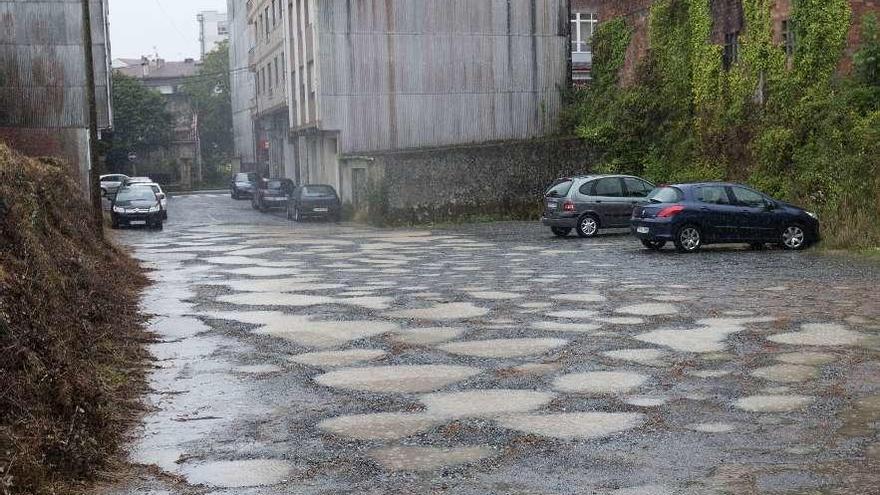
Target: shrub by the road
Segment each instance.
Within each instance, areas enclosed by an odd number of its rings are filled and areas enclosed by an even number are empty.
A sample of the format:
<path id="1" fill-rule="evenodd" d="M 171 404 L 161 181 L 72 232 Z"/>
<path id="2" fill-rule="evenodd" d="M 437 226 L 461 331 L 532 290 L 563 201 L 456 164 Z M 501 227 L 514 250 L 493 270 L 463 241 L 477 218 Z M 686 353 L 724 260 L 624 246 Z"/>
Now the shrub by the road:
<path id="1" fill-rule="evenodd" d="M 133 260 L 104 240 L 95 226 L 84 196 L 60 164 L 24 158 L 0 143 L 0 493 L 29 494 L 77 492 L 76 485 L 104 467 L 119 446 L 126 422 L 133 416 L 137 394 L 143 385 L 144 336 L 137 310 L 138 293 L 147 281 Z"/>
<path id="2" fill-rule="evenodd" d="M 635 69 L 627 68 L 624 81 L 618 78 L 633 37 L 628 18 L 603 23 L 594 40 L 594 84 L 575 92 L 563 124 L 606 153 L 598 171 L 634 173 L 661 183 L 710 180 L 744 181 L 770 194 L 820 212 L 829 246 L 860 249 L 880 246 L 880 102 L 880 29 L 875 15 L 858 18 L 860 24 L 852 26 L 852 11 L 848 0 L 806 0 L 795 2 L 790 23 L 795 41 L 789 54 L 774 39 L 770 0 L 743 0 L 745 27 L 739 38 L 738 58 L 725 60 L 722 46 L 710 43 L 712 18 L 709 2 L 702 0 L 660 0 L 653 3 L 649 15 L 650 51 Z M 848 34 L 852 28 L 862 30 L 862 41 L 852 60 L 852 70 L 842 62 Z"/>

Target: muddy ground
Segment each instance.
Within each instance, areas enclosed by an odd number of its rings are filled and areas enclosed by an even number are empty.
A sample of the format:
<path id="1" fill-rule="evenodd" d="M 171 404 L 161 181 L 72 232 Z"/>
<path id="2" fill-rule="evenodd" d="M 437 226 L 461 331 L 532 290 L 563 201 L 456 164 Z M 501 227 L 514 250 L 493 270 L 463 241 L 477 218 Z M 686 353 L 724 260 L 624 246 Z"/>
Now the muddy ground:
<path id="1" fill-rule="evenodd" d="M 131 461 L 139 466 L 98 492 L 113 494 L 219 493 L 228 494 L 444 493 L 465 494 L 880 494 L 880 306 L 878 265 L 842 256 L 715 247 L 693 255 L 648 252 L 627 236 L 610 234 L 593 240 L 558 239 L 534 223 L 481 224 L 434 230 L 378 230 L 360 226 L 287 222 L 280 213 L 262 215 L 222 195 L 172 197 L 165 232 L 125 231 L 116 234 L 152 271 L 153 285 L 142 302 L 160 339 L 150 350 L 155 357 L 147 415 L 131 442 Z"/>

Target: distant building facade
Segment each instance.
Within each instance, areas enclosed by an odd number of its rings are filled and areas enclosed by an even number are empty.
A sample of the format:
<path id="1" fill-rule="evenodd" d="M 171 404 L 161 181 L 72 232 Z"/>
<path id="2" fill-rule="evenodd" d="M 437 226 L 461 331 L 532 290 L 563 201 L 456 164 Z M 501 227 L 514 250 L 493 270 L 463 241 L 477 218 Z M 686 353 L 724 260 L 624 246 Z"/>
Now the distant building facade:
<path id="1" fill-rule="evenodd" d="M 202 165 L 199 133 L 198 116 L 191 104 L 189 97 L 183 92 L 183 86 L 187 79 L 199 75 L 201 64 L 193 59 L 187 59 L 183 61 L 166 61 L 160 58 L 152 59 L 142 58 L 138 63 L 126 64 L 133 60 L 119 59 L 114 61 L 118 73 L 137 79 L 146 87 L 158 92 L 166 98 L 168 109 L 174 117 L 174 136 L 171 146 L 166 149 L 156 151 L 144 157 L 138 157 L 133 166 L 142 173 L 148 173 L 150 168 L 162 162 L 174 162 L 177 177 L 165 177 L 162 182 L 177 182 L 187 189 L 195 182 L 200 182 Z"/>
<path id="2" fill-rule="evenodd" d="M 257 169 L 256 148 L 254 133 L 254 122 L 252 114 L 256 104 L 255 97 L 255 81 L 249 67 L 249 57 L 253 33 L 249 28 L 246 3 L 239 0 L 228 0 L 229 30 L 229 52 L 231 104 L 232 110 L 234 143 L 233 166 L 235 171 L 251 171 Z"/>
<path id="3" fill-rule="evenodd" d="M 198 13 L 197 18 L 199 29 L 200 55 L 202 59 L 218 45 L 222 42 L 229 39 L 229 28 L 227 14 L 216 11 L 203 11 Z"/>
<path id="4" fill-rule="evenodd" d="M 494 0 L 478 1 L 422 0 L 248 0 L 247 11 L 252 43 L 249 64 L 255 80 L 254 116 L 258 159 L 272 175 L 283 174 L 300 182 L 333 184 L 348 202 L 362 194 L 369 174 L 370 154 L 540 137 L 554 131 L 564 90 L 569 85 L 569 12 L 567 0 Z"/>
<path id="5" fill-rule="evenodd" d="M 19 151 L 32 156 L 53 156 L 66 160 L 84 191 L 88 191 L 91 158 L 89 136 L 90 119 L 87 103 L 87 93 L 90 89 L 86 76 L 86 61 L 83 8 L 81 0 L 27 1 L 0 1 L 0 83 L 0 139 Z M 99 137 L 112 127 L 110 68 L 111 63 L 106 0 L 90 0 L 95 89 Z"/>

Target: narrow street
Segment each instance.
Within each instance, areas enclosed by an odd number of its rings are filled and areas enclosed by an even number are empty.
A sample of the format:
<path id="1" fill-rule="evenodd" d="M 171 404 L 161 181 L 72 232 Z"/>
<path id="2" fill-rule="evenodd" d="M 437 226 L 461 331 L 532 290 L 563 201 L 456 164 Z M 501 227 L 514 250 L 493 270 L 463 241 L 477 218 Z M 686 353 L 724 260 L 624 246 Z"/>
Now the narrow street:
<path id="1" fill-rule="evenodd" d="M 713 247 L 694 255 L 649 252 L 627 235 L 611 234 L 594 240 L 558 239 L 536 222 L 475 224 L 428 230 L 288 222 L 281 213 L 259 214 L 246 202 L 217 194 L 171 197 L 165 231 L 127 230 L 114 233 L 150 271 L 154 284 L 145 295 L 142 306 L 159 341 L 149 348 L 155 358 L 145 418 L 130 447 L 132 462 L 145 467 L 107 494 L 221 493 L 226 494 L 607 494 L 626 495 L 791 493 L 880 494 L 880 299 L 877 295 L 878 265 L 842 256 Z"/>

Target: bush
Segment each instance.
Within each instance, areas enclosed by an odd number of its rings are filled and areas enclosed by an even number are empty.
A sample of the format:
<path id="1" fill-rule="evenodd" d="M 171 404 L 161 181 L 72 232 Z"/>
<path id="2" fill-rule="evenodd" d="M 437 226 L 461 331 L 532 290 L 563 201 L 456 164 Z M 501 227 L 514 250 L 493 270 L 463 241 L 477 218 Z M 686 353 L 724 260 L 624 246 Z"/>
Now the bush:
<path id="1" fill-rule="evenodd" d="M 0 251 L 0 346 L 3 350 L 0 369 L 0 492 L 24 494 L 65 493 L 71 482 L 84 479 L 102 467 L 120 443 L 123 422 L 132 412 L 127 405 L 143 381 L 144 339 L 138 318 L 138 292 L 146 282 L 135 262 L 101 238 L 82 192 L 57 163 L 28 159 L 0 144 Z"/>

